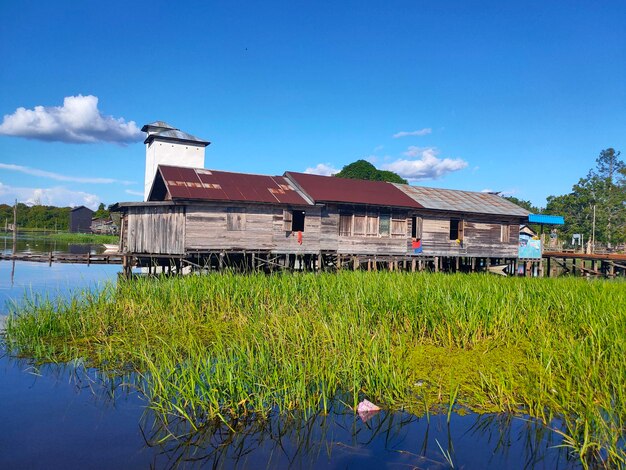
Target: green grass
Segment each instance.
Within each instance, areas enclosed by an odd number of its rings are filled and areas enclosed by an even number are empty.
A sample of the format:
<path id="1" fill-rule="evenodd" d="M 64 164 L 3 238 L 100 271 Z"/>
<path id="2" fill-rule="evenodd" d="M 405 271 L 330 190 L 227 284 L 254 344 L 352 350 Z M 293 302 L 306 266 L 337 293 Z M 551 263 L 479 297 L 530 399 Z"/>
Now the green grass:
<path id="1" fill-rule="evenodd" d="M 474 275 L 345 272 L 338 274 L 248 275 L 219 274 L 181 278 L 141 279 L 111 285 L 99 294 L 83 293 L 71 300 L 28 305 L 8 318 L 5 341 L 12 352 L 41 361 L 66 361 L 81 357 L 96 367 L 117 371 L 138 370 L 142 389 L 164 421 L 183 418 L 196 430 L 215 418 L 225 421 L 244 415 L 264 416 L 274 409 L 312 412 L 328 409 L 332 400 L 341 399 L 353 406 L 364 397 L 391 409 L 405 408 L 417 414 L 469 409 L 478 412 L 508 412 L 532 415 L 547 423 L 562 420 L 564 444 L 579 454 L 583 464 L 626 465 L 626 283 L 577 279 L 527 279 Z"/>
<path id="2" fill-rule="evenodd" d="M 93 244 L 100 243 L 115 244 L 119 243 L 119 236 L 115 235 L 92 234 L 78 233 L 61 232 L 57 233 L 52 233 L 42 236 L 47 239 L 62 242 L 81 244 Z"/>

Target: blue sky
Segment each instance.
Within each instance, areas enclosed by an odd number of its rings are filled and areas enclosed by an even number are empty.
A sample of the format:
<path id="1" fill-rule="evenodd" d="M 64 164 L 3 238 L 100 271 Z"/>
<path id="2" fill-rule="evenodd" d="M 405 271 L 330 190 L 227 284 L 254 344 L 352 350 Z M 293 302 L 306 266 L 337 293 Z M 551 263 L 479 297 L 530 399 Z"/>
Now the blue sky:
<path id="1" fill-rule="evenodd" d="M 141 199 L 145 158 L 141 125 L 160 119 L 213 143 L 206 149 L 206 168 L 278 175 L 287 170 L 329 172 L 362 157 L 409 178 L 413 184 L 460 189 L 502 191 L 544 207 L 547 195 L 565 194 L 592 166 L 601 149 L 612 147 L 626 152 L 626 39 L 623 32 L 626 2 L 533 1 L 519 2 L 414 1 L 362 2 L 117 2 L 45 2 L 0 0 L 0 170 L 0 203 L 12 203 L 15 197 L 25 201 L 75 206 Z"/>

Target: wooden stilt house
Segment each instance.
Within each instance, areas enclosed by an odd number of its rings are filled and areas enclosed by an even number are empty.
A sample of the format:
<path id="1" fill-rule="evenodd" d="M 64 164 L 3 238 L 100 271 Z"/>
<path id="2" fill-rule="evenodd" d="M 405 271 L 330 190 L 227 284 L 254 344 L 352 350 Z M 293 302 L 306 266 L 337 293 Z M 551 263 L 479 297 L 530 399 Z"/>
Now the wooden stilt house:
<path id="1" fill-rule="evenodd" d="M 255 175 L 159 165 L 148 201 L 141 203 L 121 203 L 117 206 L 123 214 L 121 249 L 126 255 L 145 260 L 172 257 L 201 265 L 225 256 L 249 265 L 254 259 L 292 267 L 297 256 L 305 257 L 307 267 L 340 266 L 345 259 L 348 263 L 403 261 L 422 258 L 437 263 L 439 259 L 467 259 L 473 258 L 513 260 L 517 257 L 519 224 L 528 217 L 525 210 L 493 194 L 427 188 L 370 181 L 364 181 L 289 172 L 282 176 Z"/>
<path id="2" fill-rule="evenodd" d="M 192 149 L 202 162 L 206 142 L 158 122 L 144 127 L 149 135 L 147 144 L 146 202 L 117 204 L 121 214 L 121 249 L 128 267 L 133 263 L 148 265 L 186 264 L 197 267 L 234 265 L 256 268 L 260 266 L 316 269 L 366 266 L 375 269 L 380 262 L 394 268 L 410 262 L 413 270 L 418 259 L 420 267 L 466 269 L 489 265 L 491 259 L 513 263 L 517 258 L 519 225 L 527 220 L 527 211 L 494 194 L 428 188 L 375 181 L 354 180 L 292 172 L 279 176 L 254 175 L 193 168 L 188 154 Z M 202 143 L 200 150 L 187 148 L 192 138 Z M 177 154 L 181 154 L 181 164 L 173 165 Z M 148 174 L 154 174 L 151 183 Z"/>
<path id="3" fill-rule="evenodd" d="M 119 207 L 123 214 L 122 252 L 136 254 L 156 254 L 190 256 L 220 252 L 253 252 L 313 254 L 319 252 L 319 239 L 320 207 L 313 204 L 284 177 L 257 175 L 167 166 L 162 165 L 158 168 L 148 201 L 141 203 L 120 203 Z"/>

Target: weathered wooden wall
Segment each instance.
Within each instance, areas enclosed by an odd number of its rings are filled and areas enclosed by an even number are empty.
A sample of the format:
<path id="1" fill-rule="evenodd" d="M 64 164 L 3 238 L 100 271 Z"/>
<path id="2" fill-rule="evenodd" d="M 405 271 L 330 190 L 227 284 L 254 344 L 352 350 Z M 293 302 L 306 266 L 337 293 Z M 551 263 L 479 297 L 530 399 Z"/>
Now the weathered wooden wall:
<path id="1" fill-rule="evenodd" d="M 362 210 L 345 209 L 341 206 L 335 205 L 328 205 L 322 212 L 321 223 L 320 246 L 323 251 L 333 251 L 339 254 L 372 255 L 385 255 L 404 256 L 408 254 L 407 247 L 407 234 L 410 229 L 410 224 L 407 223 L 407 233 L 403 236 L 394 237 L 390 236 L 350 236 L 340 235 L 339 230 L 340 213 L 344 211 L 359 214 L 363 214 L 368 212 L 375 213 L 375 210 L 368 211 Z M 403 215 L 406 218 L 407 213 L 398 213 L 399 218 Z M 384 211 L 384 213 L 391 214 L 390 210 Z"/>
<path id="2" fill-rule="evenodd" d="M 281 210 L 273 215 L 273 235 L 274 251 L 280 253 L 295 253 L 312 254 L 319 253 L 320 249 L 320 232 L 321 222 L 320 220 L 321 210 L 320 206 L 306 207 L 305 229 L 302 233 L 302 244 L 298 243 L 298 236 L 297 232 L 289 231 L 284 230 L 283 221 L 284 210 Z"/>
<path id="3" fill-rule="evenodd" d="M 160 254 L 182 254 L 186 251 L 184 246 L 185 234 L 185 208 L 180 206 L 147 206 L 143 207 L 130 207 L 125 222 L 125 229 L 127 233 L 127 251 L 133 253 Z"/>
<path id="4" fill-rule="evenodd" d="M 255 204 L 238 204 L 228 207 L 216 204 L 187 206 L 185 248 L 189 251 L 265 251 L 287 253 L 313 254 L 319 252 L 319 219 L 320 207 L 306 207 L 305 226 L 302 235 L 302 244 L 298 243 L 298 233 L 284 229 L 284 211 L 294 209 L 289 207 Z"/>
<path id="5" fill-rule="evenodd" d="M 415 255 L 412 245 L 412 216 L 421 217 L 421 229 L 422 253 L 416 256 L 444 256 L 516 258 L 518 251 L 519 219 L 484 215 L 463 215 L 444 213 L 393 211 L 393 218 L 406 221 L 404 233 L 368 236 L 340 233 L 340 214 L 391 214 L 391 210 L 329 204 L 325 206 L 291 207 L 266 204 L 248 204 L 196 203 L 183 206 L 143 206 L 129 207 L 122 224 L 122 250 L 127 253 L 166 254 L 176 255 L 199 252 L 236 251 L 245 252 L 262 251 L 285 254 L 316 254 L 320 251 L 348 255 L 405 256 Z M 305 225 L 301 236 L 287 228 L 291 226 L 289 213 L 293 210 L 306 210 Z M 463 239 L 460 244 L 450 238 L 450 219 L 463 219 Z M 501 225 L 508 225 L 509 235 L 508 241 L 501 241 Z"/>
<path id="6" fill-rule="evenodd" d="M 423 222 L 422 235 L 422 243 L 423 255 L 444 256 L 491 257 L 513 258 L 517 257 L 519 240 L 519 219 L 512 220 L 495 216 L 469 215 L 462 216 L 456 215 L 441 215 L 421 214 Z M 450 222 L 452 218 L 463 220 L 463 243 L 458 243 L 454 240 L 449 240 Z M 510 233 L 508 241 L 504 242 L 500 241 L 501 229 L 502 224 L 509 226 Z"/>

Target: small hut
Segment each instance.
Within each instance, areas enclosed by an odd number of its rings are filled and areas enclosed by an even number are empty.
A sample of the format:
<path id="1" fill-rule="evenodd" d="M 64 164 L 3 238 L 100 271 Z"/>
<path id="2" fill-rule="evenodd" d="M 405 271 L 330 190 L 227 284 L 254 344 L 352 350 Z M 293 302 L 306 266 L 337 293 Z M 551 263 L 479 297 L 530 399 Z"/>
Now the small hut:
<path id="1" fill-rule="evenodd" d="M 69 215 L 69 231 L 73 233 L 89 233 L 91 230 L 92 217 L 94 213 L 94 211 L 82 205 L 77 207 L 72 208 Z"/>

